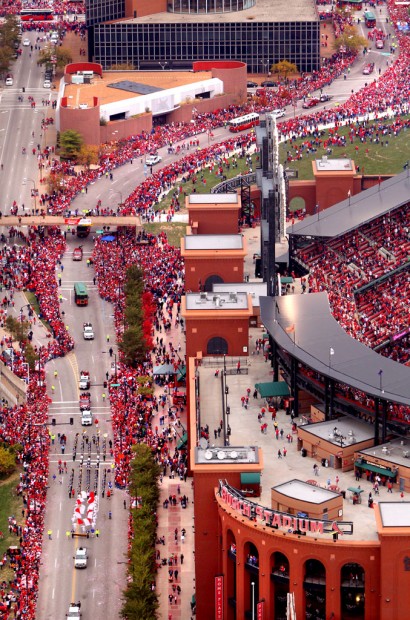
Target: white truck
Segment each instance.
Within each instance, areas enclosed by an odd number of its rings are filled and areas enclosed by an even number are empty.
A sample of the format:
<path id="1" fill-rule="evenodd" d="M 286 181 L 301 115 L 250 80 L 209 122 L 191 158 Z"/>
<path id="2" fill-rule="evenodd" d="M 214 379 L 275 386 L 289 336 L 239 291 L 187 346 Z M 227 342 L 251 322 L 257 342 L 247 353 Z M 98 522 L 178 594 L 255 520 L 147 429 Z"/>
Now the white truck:
<path id="1" fill-rule="evenodd" d="M 93 340 L 94 338 L 94 333 L 92 325 L 90 322 L 87 322 L 83 324 L 83 336 L 85 340 Z"/>
<path id="2" fill-rule="evenodd" d="M 71 620 L 80 620 L 81 616 L 82 615 L 80 610 L 81 606 L 80 602 L 78 603 L 72 603 L 69 607 L 68 613 L 65 616 Z"/>
<path id="3" fill-rule="evenodd" d="M 81 424 L 84 426 L 91 426 L 93 422 L 93 418 L 92 413 L 90 409 L 84 409 L 81 413 Z"/>
<path id="4" fill-rule="evenodd" d="M 79 547 L 76 551 L 74 558 L 74 567 L 79 569 L 86 568 L 88 560 L 87 549 L 83 547 Z"/>
<path id="5" fill-rule="evenodd" d="M 88 390 L 90 387 L 90 375 L 89 371 L 80 371 L 80 375 L 79 388 L 81 390 Z"/>

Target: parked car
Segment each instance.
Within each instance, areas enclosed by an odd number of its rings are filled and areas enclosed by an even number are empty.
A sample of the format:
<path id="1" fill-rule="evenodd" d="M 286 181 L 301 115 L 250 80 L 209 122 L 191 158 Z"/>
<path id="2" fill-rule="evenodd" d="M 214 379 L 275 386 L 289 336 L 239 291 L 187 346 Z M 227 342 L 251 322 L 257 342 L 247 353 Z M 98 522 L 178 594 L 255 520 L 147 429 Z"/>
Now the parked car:
<path id="1" fill-rule="evenodd" d="M 363 69 L 363 75 L 370 75 L 374 70 L 374 63 L 369 63 L 365 65 Z"/>
<path id="2" fill-rule="evenodd" d="M 51 88 L 51 81 L 47 79 L 45 81 L 44 79 L 43 86 L 45 88 Z"/>
<path id="3" fill-rule="evenodd" d="M 266 87 L 274 88 L 278 86 L 277 82 L 276 82 L 273 80 L 266 80 L 261 83 L 261 86 Z"/>
<path id="4" fill-rule="evenodd" d="M 316 97 L 312 97 L 314 98 L 309 98 L 304 102 L 302 106 L 304 109 L 308 109 L 317 105 L 320 101 L 320 99 Z"/>
<path id="5" fill-rule="evenodd" d="M 162 160 L 161 156 L 157 155 L 149 155 L 146 159 L 145 161 L 146 165 L 151 166 L 157 164 L 162 161 Z"/>
<path id="6" fill-rule="evenodd" d="M 254 88 L 258 87 L 258 84 L 257 83 L 252 81 L 248 81 L 247 84 L 247 88 Z"/>
<path id="7" fill-rule="evenodd" d="M 13 78 L 11 77 L 7 77 L 5 83 L 6 86 L 13 86 Z"/>
<path id="8" fill-rule="evenodd" d="M 24 47 L 25 46 L 30 46 L 30 40 L 27 38 L 25 38 L 22 43 Z"/>

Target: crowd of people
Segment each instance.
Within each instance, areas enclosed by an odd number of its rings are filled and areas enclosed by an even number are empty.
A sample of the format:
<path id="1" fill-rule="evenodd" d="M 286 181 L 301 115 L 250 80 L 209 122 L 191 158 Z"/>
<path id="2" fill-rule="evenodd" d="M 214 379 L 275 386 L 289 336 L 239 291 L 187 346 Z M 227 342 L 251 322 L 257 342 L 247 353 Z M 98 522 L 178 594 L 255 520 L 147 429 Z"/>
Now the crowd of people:
<path id="1" fill-rule="evenodd" d="M 30 378 L 27 403 L 22 406 L 10 406 L 4 402 L 1 407 L 0 430 L 2 441 L 22 445 L 21 460 L 24 470 L 18 488 L 25 506 L 22 516 L 22 534 L 16 559 L 15 579 L 2 599 L 8 609 L 13 608 L 16 617 L 28 620 L 35 617 L 38 575 L 44 522 L 49 440 L 46 424 L 49 400 L 45 393 L 43 364 L 51 357 L 64 354 L 72 348 L 73 343 L 60 312 L 56 279 L 56 267 L 65 248 L 64 237 L 52 229 L 47 237 L 31 232 L 26 246 L 9 246 L 1 251 L 6 265 L 0 276 L 7 292 L 1 309 L 3 321 L 8 304 L 13 304 L 13 288 L 32 287 L 38 298 L 41 314 L 50 324 L 53 334 L 48 347 L 39 350 L 40 361 L 37 371 Z M 181 321 L 178 310 L 183 287 L 183 264 L 178 250 L 169 245 L 165 236 L 149 237 L 148 243 L 141 244 L 131 234 L 118 237 L 118 243 L 109 243 L 97 238 L 93 258 L 100 295 L 115 304 L 115 322 L 118 341 L 123 334 L 124 284 L 126 267 L 137 262 L 144 270 L 146 285 L 156 303 L 156 314 L 153 321 L 158 333 L 156 345 L 151 356 L 133 369 L 118 361 L 118 388 L 110 387 L 117 485 L 123 488 L 127 486 L 132 442 L 145 441 L 151 446 L 165 474 L 186 475 L 186 453 L 174 445 L 175 414 L 170 406 L 171 392 L 163 402 L 153 396 L 148 398 L 139 392 L 139 385 L 151 385 L 152 365 L 162 361 L 178 364 L 178 348 L 164 345 L 161 335 L 171 322 Z M 199 151 L 195 150 L 195 135 L 210 131 L 249 109 L 233 106 L 207 115 L 198 115 L 193 124 L 158 127 L 153 132 L 106 146 L 98 170 L 76 173 L 70 163 L 51 160 L 52 174 L 63 174 L 70 182 L 61 193 L 43 198 L 52 214 L 68 211 L 71 200 L 90 183 L 107 172 L 159 148 L 183 140 L 188 142 L 190 152 L 176 164 L 155 173 L 129 196 L 122 208 L 124 213 L 139 213 L 152 207 L 162 193 L 174 187 L 181 177 L 186 180 L 200 174 L 202 166 L 216 166 L 233 151 L 246 151 L 253 143 L 253 137 L 241 136 Z M 398 32 L 400 55 L 383 75 L 352 96 L 345 105 L 279 123 L 279 132 L 283 137 L 301 136 L 310 137 L 321 125 L 346 121 L 354 123 L 359 116 L 367 117 L 370 112 L 398 115 L 408 111 L 410 59 L 410 41 Z M 304 97 L 314 90 L 325 87 L 336 77 L 344 73 L 353 60 L 352 56 L 336 54 L 320 72 L 284 84 L 273 94 L 264 94 L 249 106 L 261 112 L 268 107 L 278 107 Z M 168 424 L 156 428 L 151 425 L 152 413 L 163 405 Z M 405 19 L 404 8 L 390 0 L 389 9 L 392 22 Z M 20 12 L 21 5 L 2 0 L 0 12 Z M 18 354 L 13 371 L 24 373 L 24 355 Z M 352 306 L 344 309 L 339 303 L 340 319 L 354 315 Z M 69 12 L 70 4 L 57 3 L 56 12 Z M 393 304 L 386 301 L 385 314 L 390 319 Z M 398 408 L 391 412 L 392 416 L 406 416 L 407 412 Z M 339 265 L 335 271 L 329 266 L 332 283 L 337 278 Z M 365 263 L 376 260 L 375 253 L 371 252 Z M 392 290 L 398 283 L 392 280 Z M 392 240 L 392 253 L 396 243 Z"/>

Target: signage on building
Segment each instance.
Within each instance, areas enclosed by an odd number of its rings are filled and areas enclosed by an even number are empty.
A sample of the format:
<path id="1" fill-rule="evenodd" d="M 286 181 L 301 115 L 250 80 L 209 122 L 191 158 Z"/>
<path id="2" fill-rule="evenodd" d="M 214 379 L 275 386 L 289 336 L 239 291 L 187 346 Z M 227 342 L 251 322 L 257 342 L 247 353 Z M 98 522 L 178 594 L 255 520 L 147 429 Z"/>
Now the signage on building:
<path id="1" fill-rule="evenodd" d="M 78 225 L 81 219 L 80 217 L 69 217 L 64 219 L 64 223 L 67 225 Z"/>
<path id="2" fill-rule="evenodd" d="M 215 576 L 215 620 L 223 620 L 224 616 L 223 599 L 223 593 L 224 579 L 223 575 Z"/>
<path id="3" fill-rule="evenodd" d="M 351 535 L 353 532 L 353 522 L 322 520 L 313 519 L 306 517 L 302 517 L 280 512 L 257 504 L 242 497 L 239 491 L 229 486 L 226 482 L 219 480 L 219 494 L 224 502 L 228 504 L 232 509 L 254 521 L 259 521 L 266 525 L 267 524 L 276 529 L 285 529 L 294 533 L 308 533 L 316 535 L 325 533 L 338 535 L 347 534 Z"/>
<path id="4" fill-rule="evenodd" d="M 261 602 L 258 602 L 256 610 L 256 616 L 257 620 L 264 620 L 264 601 L 259 601 Z"/>

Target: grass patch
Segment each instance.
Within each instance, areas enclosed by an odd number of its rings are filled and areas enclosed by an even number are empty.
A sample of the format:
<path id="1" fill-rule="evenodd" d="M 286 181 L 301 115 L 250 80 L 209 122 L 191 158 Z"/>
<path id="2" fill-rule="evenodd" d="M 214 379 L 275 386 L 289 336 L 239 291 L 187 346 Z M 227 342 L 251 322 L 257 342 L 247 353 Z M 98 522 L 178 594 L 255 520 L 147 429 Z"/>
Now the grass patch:
<path id="1" fill-rule="evenodd" d="M 175 247 L 180 248 L 181 243 L 180 242 L 181 238 L 186 234 L 187 223 L 173 222 L 156 222 L 154 223 L 144 224 L 144 229 L 148 232 L 152 234 L 157 235 L 162 231 L 167 234 L 169 244 Z"/>
<path id="2" fill-rule="evenodd" d="M 404 163 L 410 159 L 410 129 L 402 129 L 399 135 L 384 136 L 380 135 L 380 140 L 378 144 L 370 141 L 369 137 L 367 142 L 362 143 L 359 138 L 355 137 L 352 145 L 348 138 L 349 126 L 339 128 L 338 136 L 346 136 L 347 143 L 345 146 L 329 145 L 333 152 L 327 156 L 334 159 L 346 157 L 354 160 L 356 167 L 360 166 L 360 174 L 372 175 L 385 174 L 396 174 L 402 172 Z M 280 145 L 279 158 L 281 162 L 285 162 L 286 167 L 298 170 L 298 179 L 313 180 L 312 160 L 318 159 L 327 154 L 326 149 L 321 146 L 315 146 L 316 152 L 309 152 L 303 151 L 301 160 L 286 162 L 288 150 L 293 156 L 295 152 L 294 145 L 299 146 L 309 141 L 312 137 L 308 137 L 292 142 L 288 141 Z M 320 140 L 325 141 L 329 136 L 329 132 L 325 130 L 324 135 L 320 135 Z M 388 141 L 388 146 L 382 146 L 380 141 L 384 142 Z M 368 124 L 368 126 L 377 125 L 377 121 Z M 386 121 L 386 125 L 391 125 L 393 121 Z M 375 139 L 375 133 L 372 138 Z"/>
<path id="3" fill-rule="evenodd" d="M 19 475 L 22 470 L 21 468 L 15 472 L 8 478 L 0 482 L 0 530 L 3 534 L 3 538 L 0 541 L 0 554 L 3 554 L 7 550 L 10 545 L 19 545 L 19 541 L 18 537 L 9 534 L 8 525 L 8 517 L 12 515 L 16 517 L 18 523 L 22 525 L 23 521 L 21 514 L 21 511 L 23 507 L 23 502 L 21 498 L 17 496 L 15 490 L 19 480 Z"/>
<path id="4" fill-rule="evenodd" d="M 197 174 L 197 180 L 195 184 L 191 181 L 184 183 L 178 180 L 176 187 L 182 186 L 183 191 L 179 198 L 181 209 L 185 209 L 185 196 L 193 193 L 194 188 L 197 194 L 210 193 L 211 189 L 222 181 L 221 177 L 216 175 L 218 168 L 214 167 L 213 173 L 207 168 Z M 245 157 L 241 158 L 237 155 L 237 167 L 233 168 L 230 162 L 229 166 L 223 165 L 223 174 L 228 179 L 232 178 L 249 171 L 249 167 Z M 171 204 L 174 190 L 172 190 L 153 208 L 156 210 L 168 210 Z M 252 170 L 254 171 L 258 154 L 252 154 Z M 228 159 L 231 162 L 233 158 Z"/>
<path id="5" fill-rule="evenodd" d="M 28 291 L 24 291 L 24 293 L 26 297 L 28 302 L 32 307 L 37 316 L 39 316 L 41 312 L 36 295 L 32 292 Z M 42 318 L 40 320 L 45 327 L 50 331 L 52 331 L 48 322 Z"/>

